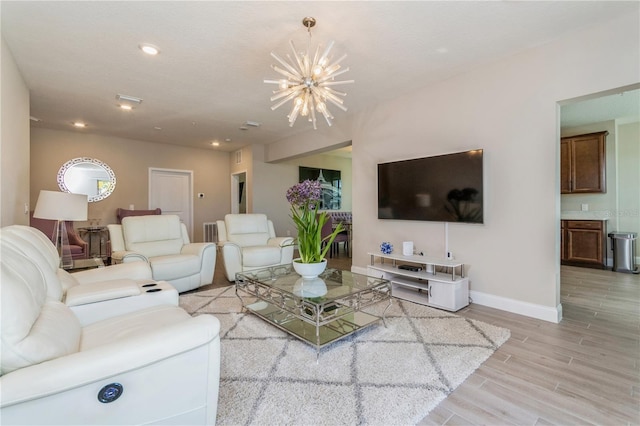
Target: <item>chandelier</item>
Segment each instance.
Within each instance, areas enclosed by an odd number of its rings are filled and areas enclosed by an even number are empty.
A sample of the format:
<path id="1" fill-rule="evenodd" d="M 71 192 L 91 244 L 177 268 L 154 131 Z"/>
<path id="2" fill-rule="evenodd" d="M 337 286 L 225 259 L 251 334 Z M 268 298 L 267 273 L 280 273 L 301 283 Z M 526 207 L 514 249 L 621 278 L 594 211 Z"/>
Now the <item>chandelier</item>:
<path id="1" fill-rule="evenodd" d="M 271 56 L 284 68 L 272 64 L 271 68 L 285 78 L 277 80 L 264 80 L 264 83 L 277 84 L 280 89 L 272 91 L 271 102 L 276 102 L 270 109 L 275 110 L 291 100 L 293 104 L 288 115 L 289 127 L 293 126 L 298 116 L 308 117 L 308 121 L 313 124 L 313 128 L 317 130 L 316 121 L 316 112 L 321 113 L 330 127 L 334 118 L 327 106 L 328 101 L 346 113 L 347 109 L 343 104 L 343 98 L 347 93 L 337 91 L 332 88 L 334 86 L 353 83 L 354 80 L 335 81 L 335 77 L 347 72 L 350 68 L 341 68 L 340 63 L 346 58 L 346 54 L 332 62 L 331 50 L 335 42 L 331 41 L 321 54 L 321 45 L 317 46 L 313 58 L 311 54 L 311 28 L 317 23 L 313 17 L 305 17 L 302 22 L 308 32 L 309 36 L 306 53 L 297 51 L 293 42 L 289 42 L 293 55 L 286 54 L 287 62 L 272 52 Z"/>

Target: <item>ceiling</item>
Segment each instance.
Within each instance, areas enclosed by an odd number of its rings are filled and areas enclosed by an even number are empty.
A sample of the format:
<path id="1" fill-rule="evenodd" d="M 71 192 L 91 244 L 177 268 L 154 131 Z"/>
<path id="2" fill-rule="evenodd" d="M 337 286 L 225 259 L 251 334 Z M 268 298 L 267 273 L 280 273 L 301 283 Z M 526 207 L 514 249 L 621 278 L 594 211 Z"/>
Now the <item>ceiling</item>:
<path id="1" fill-rule="evenodd" d="M 603 21 L 639 11 L 640 2 L 590 1 L 517 2 L 389 1 L 372 2 L 250 1 L 73 1 L 18 2 L 0 1 L 2 34 L 29 89 L 34 127 L 70 130 L 72 121 L 83 120 L 88 127 L 79 131 L 133 139 L 231 151 L 249 144 L 267 144 L 310 130 L 311 124 L 299 118 L 292 129 L 287 122 L 288 105 L 272 111 L 269 98 L 275 86 L 264 84 L 263 79 L 276 79 L 271 52 L 286 56 L 290 39 L 303 48 L 309 39 L 301 21 L 306 15 L 316 18 L 317 24 L 312 30 L 312 46 L 335 40 L 334 54 L 349 54 L 342 64 L 351 70 L 339 78 L 354 79 L 356 83 L 344 86 L 346 113 L 331 107 L 336 121 L 376 104 L 473 68 L 548 42 L 570 32 L 596 25 Z M 117 93 L 144 99 L 132 112 L 117 109 Z M 154 57 L 145 56 L 138 47 L 144 42 L 159 46 L 160 54 Z M 318 132 L 326 131 L 326 122 L 318 120 Z M 243 126 L 247 121 L 260 123 L 259 127 Z M 210 146 L 212 140 L 221 142 L 217 149 Z"/>

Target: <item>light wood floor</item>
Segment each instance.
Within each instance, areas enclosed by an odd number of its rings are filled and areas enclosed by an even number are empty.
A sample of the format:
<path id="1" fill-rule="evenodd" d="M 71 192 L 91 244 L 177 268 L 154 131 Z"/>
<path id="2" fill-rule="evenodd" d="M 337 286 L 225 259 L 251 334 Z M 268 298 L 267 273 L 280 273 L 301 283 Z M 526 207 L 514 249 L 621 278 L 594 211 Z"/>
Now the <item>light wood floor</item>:
<path id="1" fill-rule="evenodd" d="M 499 425 L 640 425 L 640 276 L 585 268 L 561 266 L 561 298 L 564 320 L 556 324 L 473 304 L 456 314 L 511 329 L 511 338 L 488 360 L 424 419 L 418 424 L 423 425 L 465 425 L 474 424 Z M 328 260 L 331 268 L 351 269 L 351 260 L 343 254 Z M 230 284 L 221 276 L 222 265 L 217 264 L 214 286 Z"/>

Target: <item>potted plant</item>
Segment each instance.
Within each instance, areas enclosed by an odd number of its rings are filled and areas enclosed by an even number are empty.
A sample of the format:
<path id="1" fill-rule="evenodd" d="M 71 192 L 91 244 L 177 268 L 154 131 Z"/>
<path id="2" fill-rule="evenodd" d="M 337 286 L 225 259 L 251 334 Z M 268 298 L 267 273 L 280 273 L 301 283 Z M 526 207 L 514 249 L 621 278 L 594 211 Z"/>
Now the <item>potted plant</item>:
<path id="1" fill-rule="evenodd" d="M 343 230 L 342 224 L 338 224 L 331 234 L 322 239 L 322 229 L 328 219 L 327 211 L 318 212 L 322 190 L 319 181 L 306 180 L 291 187 L 287 190 L 286 197 L 291 206 L 291 216 L 297 228 L 297 244 L 300 257 L 293 261 L 294 270 L 305 278 L 313 278 L 320 274 L 326 267 L 326 255 L 337 234 Z M 305 270 L 315 268 L 312 272 Z"/>

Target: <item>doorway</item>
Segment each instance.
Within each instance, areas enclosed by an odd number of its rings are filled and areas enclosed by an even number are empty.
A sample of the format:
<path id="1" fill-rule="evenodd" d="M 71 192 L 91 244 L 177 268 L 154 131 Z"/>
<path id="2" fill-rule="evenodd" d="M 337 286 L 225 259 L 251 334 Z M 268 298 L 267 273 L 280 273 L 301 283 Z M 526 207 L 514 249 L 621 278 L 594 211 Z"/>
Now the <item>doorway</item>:
<path id="1" fill-rule="evenodd" d="M 246 172 L 239 172 L 241 173 L 231 174 L 231 214 L 242 214 L 247 213 L 247 189 L 246 178 L 247 180 Z"/>
<path id="2" fill-rule="evenodd" d="M 161 208 L 163 214 L 174 214 L 179 216 L 181 220 L 186 226 L 189 238 L 193 241 L 193 173 L 192 171 L 155 168 L 149 168 L 149 209 Z"/>

